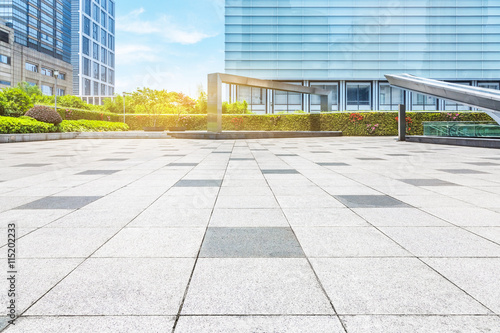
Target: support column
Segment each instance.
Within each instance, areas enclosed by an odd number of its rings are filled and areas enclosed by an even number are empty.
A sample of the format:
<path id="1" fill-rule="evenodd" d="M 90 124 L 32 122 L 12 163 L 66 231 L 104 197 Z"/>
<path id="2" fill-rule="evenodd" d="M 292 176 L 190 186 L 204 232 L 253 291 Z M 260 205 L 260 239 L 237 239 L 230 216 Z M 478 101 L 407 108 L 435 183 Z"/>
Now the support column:
<path id="1" fill-rule="evenodd" d="M 208 74 L 208 83 L 207 88 L 208 92 L 207 97 L 207 131 L 212 132 L 218 133 L 222 132 L 222 82 L 219 74 Z"/>
<path id="2" fill-rule="evenodd" d="M 399 105 L 398 118 L 398 129 L 399 133 L 398 140 L 401 141 L 406 141 L 406 106 L 404 105 Z"/>

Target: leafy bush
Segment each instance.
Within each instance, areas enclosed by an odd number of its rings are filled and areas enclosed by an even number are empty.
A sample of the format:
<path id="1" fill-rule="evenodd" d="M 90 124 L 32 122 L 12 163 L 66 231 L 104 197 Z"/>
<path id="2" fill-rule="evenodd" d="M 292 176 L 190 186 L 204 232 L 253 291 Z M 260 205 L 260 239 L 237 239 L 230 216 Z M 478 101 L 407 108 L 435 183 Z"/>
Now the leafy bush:
<path id="1" fill-rule="evenodd" d="M 233 115 L 240 114 L 252 114 L 252 112 L 248 110 L 248 103 L 245 101 L 241 102 L 230 103 L 224 102 L 223 101 L 222 109 L 222 113 L 225 114 L 235 114 Z"/>
<path id="2" fill-rule="evenodd" d="M 18 87 L 13 88 L 6 88 L 0 91 L 0 116 L 4 116 L 17 117 L 24 115 L 27 111 L 33 107 L 32 101 L 29 95 L 22 89 Z"/>
<path id="3" fill-rule="evenodd" d="M 48 123 L 40 122 L 31 118 L 27 117 L 13 118 L 15 117 L 0 117 L 0 134 L 13 134 L 17 133 L 21 134 L 28 133 L 42 133 L 65 132 L 88 132 L 121 131 L 126 131 L 130 128 L 126 124 L 120 123 L 115 123 L 99 121 L 80 120 L 76 121 L 63 121 L 57 126 Z"/>
<path id="4" fill-rule="evenodd" d="M 49 107 L 45 106 L 36 106 L 32 108 L 25 114 L 25 116 L 30 117 L 34 119 L 39 121 L 56 125 L 62 122 L 63 120 L 61 116 L 53 109 Z"/>

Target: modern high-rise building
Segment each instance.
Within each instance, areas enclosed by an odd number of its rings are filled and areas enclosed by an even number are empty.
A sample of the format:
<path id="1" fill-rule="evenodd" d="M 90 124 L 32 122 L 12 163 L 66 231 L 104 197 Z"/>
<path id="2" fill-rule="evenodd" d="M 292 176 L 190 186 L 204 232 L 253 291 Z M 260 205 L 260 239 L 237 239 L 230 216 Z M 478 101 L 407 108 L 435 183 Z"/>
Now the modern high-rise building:
<path id="1" fill-rule="evenodd" d="M 72 10 L 72 57 L 71 61 L 74 69 L 73 82 L 73 93 L 81 98 L 85 101 L 92 104 L 102 104 L 104 99 L 113 97 L 115 92 L 115 1 L 109 0 L 71 0 Z"/>
<path id="2" fill-rule="evenodd" d="M 500 2 L 488 0 L 395 0 L 391 1 L 359 0 L 226 0 L 225 34 L 225 69 L 227 73 L 264 79 L 276 80 L 307 86 L 321 86 L 332 91 L 331 103 L 326 111 L 345 110 L 396 110 L 398 104 L 406 104 L 410 110 L 463 110 L 467 107 L 390 87 L 383 74 L 406 73 L 424 77 L 495 89 L 500 88 Z M 229 86 L 228 95 L 232 100 L 246 100 L 254 112 L 301 111 L 320 112 L 320 97 L 245 87 Z"/>

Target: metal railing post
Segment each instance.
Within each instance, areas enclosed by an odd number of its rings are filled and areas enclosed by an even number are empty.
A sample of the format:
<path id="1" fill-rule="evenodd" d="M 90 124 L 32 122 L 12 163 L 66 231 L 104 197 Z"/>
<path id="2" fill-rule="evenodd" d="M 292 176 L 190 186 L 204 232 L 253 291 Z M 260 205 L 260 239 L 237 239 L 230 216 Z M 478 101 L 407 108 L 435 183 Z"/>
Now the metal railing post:
<path id="1" fill-rule="evenodd" d="M 404 105 L 399 105 L 398 118 L 398 130 L 399 134 L 398 139 L 400 141 L 406 141 L 406 106 Z"/>

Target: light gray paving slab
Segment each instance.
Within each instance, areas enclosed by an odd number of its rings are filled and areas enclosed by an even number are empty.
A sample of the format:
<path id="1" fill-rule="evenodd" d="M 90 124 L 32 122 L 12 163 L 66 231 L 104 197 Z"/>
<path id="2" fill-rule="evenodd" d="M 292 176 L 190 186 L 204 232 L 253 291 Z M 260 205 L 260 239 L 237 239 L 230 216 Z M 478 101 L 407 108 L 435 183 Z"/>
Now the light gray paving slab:
<path id="1" fill-rule="evenodd" d="M 305 332 L 316 333 L 345 333 L 338 318 L 333 316 L 235 316 L 181 316 L 175 331 L 177 333 L 190 333 L 194 332 L 215 333 L 237 332 L 242 333 L 268 332 L 279 333 L 301 333 Z"/>
<path id="2" fill-rule="evenodd" d="M 401 181 L 408 184 L 416 186 L 459 186 L 459 185 L 449 182 L 438 179 L 400 179 L 400 182 Z"/>
<path id="3" fill-rule="evenodd" d="M 110 209 L 108 210 L 80 210 L 74 211 L 67 215 L 47 225 L 46 228 L 119 228 L 123 227 L 133 219 L 139 212 L 121 211 L 118 212 Z"/>
<path id="4" fill-rule="evenodd" d="M 425 226 L 442 227 L 451 226 L 451 224 L 441 219 L 416 208 L 354 208 L 353 211 L 358 214 L 372 225 L 377 226 Z"/>
<path id="5" fill-rule="evenodd" d="M 500 227 L 470 227 L 466 229 L 489 240 L 498 244 L 500 244 Z"/>
<path id="6" fill-rule="evenodd" d="M 448 333 L 488 333 L 498 332 L 497 327 L 500 327 L 500 318 L 495 316 L 342 316 L 341 318 L 346 327 L 348 332 L 392 333 L 427 333 L 431 332 Z"/>
<path id="7" fill-rule="evenodd" d="M 275 196 L 281 208 L 301 208 L 305 209 L 312 208 L 342 208 L 345 206 L 343 204 L 333 197 L 324 193 L 323 195 L 313 196 Z"/>
<path id="8" fill-rule="evenodd" d="M 118 172 L 121 170 L 88 170 L 79 173 L 76 175 L 110 175 Z"/>
<path id="9" fill-rule="evenodd" d="M 70 275 L 60 283 L 27 311 L 26 315 L 49 316 L 68 315 L 75 316 L 84 315 L 125 316 L 129 315 L 168 316 L 176 315 L 181 303 L 194 263 L 194 259 L 183 259 L 175 258 L 161 259 L 157 258 L 127 259 L 119 258 L 111 259 L 97 258 L 87 260 Z"/>
<path id="10" fill-rule="evenodd" d="M 445 277 L 497 314 L 500 314 L 500 258 L 427 258 L 423 260 Z"/>
<path id="11" fill-rule="evenodd" d="M 59 316 L 53 317 L 40 317 L 34 316 L 32 317 L 21 317 L 15 326 L 11 326 L 5 331 L 11 333 L 28 333 L 32 332 L 43 333 L 68 332 L 77 333 L 97 332 L 104 333 L 118 333 L 141 332 L 171 332 L 175 321 L 175 317 L 170 316 L 116 316 L 94 317 L 63 317 Z"/>
<path id="12" fill-rule="evenodd" d="M 335 198 L 346 206 L 350 208 L 370 208 L 393 207 L 406 207 L 406 204 L 392 197 L 383 195 L 342 195 L 340 196 L 335 196 Z"/>
<path id="13" fill-rule="evenodd" d="M 428 212 L 447 221 L 456 225 L 467 227 L 480 226 L 496 226 L 500 227 L 500 213 L 489 210 L 476 207 L 469 208 L 459 207 L 433 207 L 425 209 Z"/>
<path id="14" fill-rule="evenodd" d="M 491 312 L 471 297 L 416 258 L 340 258 L 338 259 L 312 259 L 312 264 L 322 283 L 340 315 L 371 314 L 391 314 L 398 315 L 425 314 L 429 315 L 486 314 L 491 314 Z"/>
<path id="15" fill-rule="evenodd" d="M 210 226 L 213 227 L 283 227 L 288 227 L 287 221 L 283 213 L 280 209 L 215 209 L 210 220 Z"/>
<path id="16" fill-rule="evenodd" d="M 413 254 L 422 257 L 496 257 L 500 256 L 500 246 L 488 241 L 465 230 L 454 227 L 381 227 L 381 230 L 394 240 Z"/>
<path id="17" fill-rule="evenodd" d="M 327 298 L 320 287 L 306 259 L 289 259 L 285 258 L 275 259 L 264 258 L 228 259 L 217 259 L 201 258 L 198 262 L 187 294 L 182 312 L 183 315 L 244 315 L 248 314 L 265 315 L 286 315 L 335 314 Z"/>
<path id="18" fill-rule="evenodd" d="M 294 230 L 304 251 L 308 257 L 399 257 L 410 256 L 410 254 L 400 246 L 373 227 L 293 227 Z"/>
<path id="19" fill-rule="evenodd" d="M 212 209 L 208 208 L 191 209 L 175 208 L 171 208 L 168 206 L 162 206 L 156 205 L 147 209 L 134 219 L 128 226 L 131 227 L 205 227 L 208 223 L 211 215 Z"/>
<path id="20" fill-rule="evenodd" d="M 359 216 L 347 208 L 316 208 L 308 209 L 286 208 L 283 211 L 287 218 L 289 223 L 294 227 L 325 227 L 348 226 L 369 226 L 369 224 Z"/>
<path id="21" fill-rule="evenodd" d="M 8 224 L 15 223 L 17 227 L 24 228 L 37 228 L 43 226 L 71 213 L 74 210 L 60 210 L 12 210 L 0 213 L 0 227 L 6 228 Z"/>
<path id="22" fill-rule="evenodd" d="M 126 228 L 122 230 L 95 253 L 92 257 L 141 258 L 155 258 L 196 257 L 200 248 L 203 238 L 205 232 L 204 228 L 150 228 Z"/>
<path id="23" fill-rule="evenodd" d="M 241 209 L 250 208 L 260 208 L 264 209 L 275 208 L 279 208 L 278 204 L 274 196 L 219 196 L 215 208 L 218 209 L 232 209 L 243 208 Z"/>

